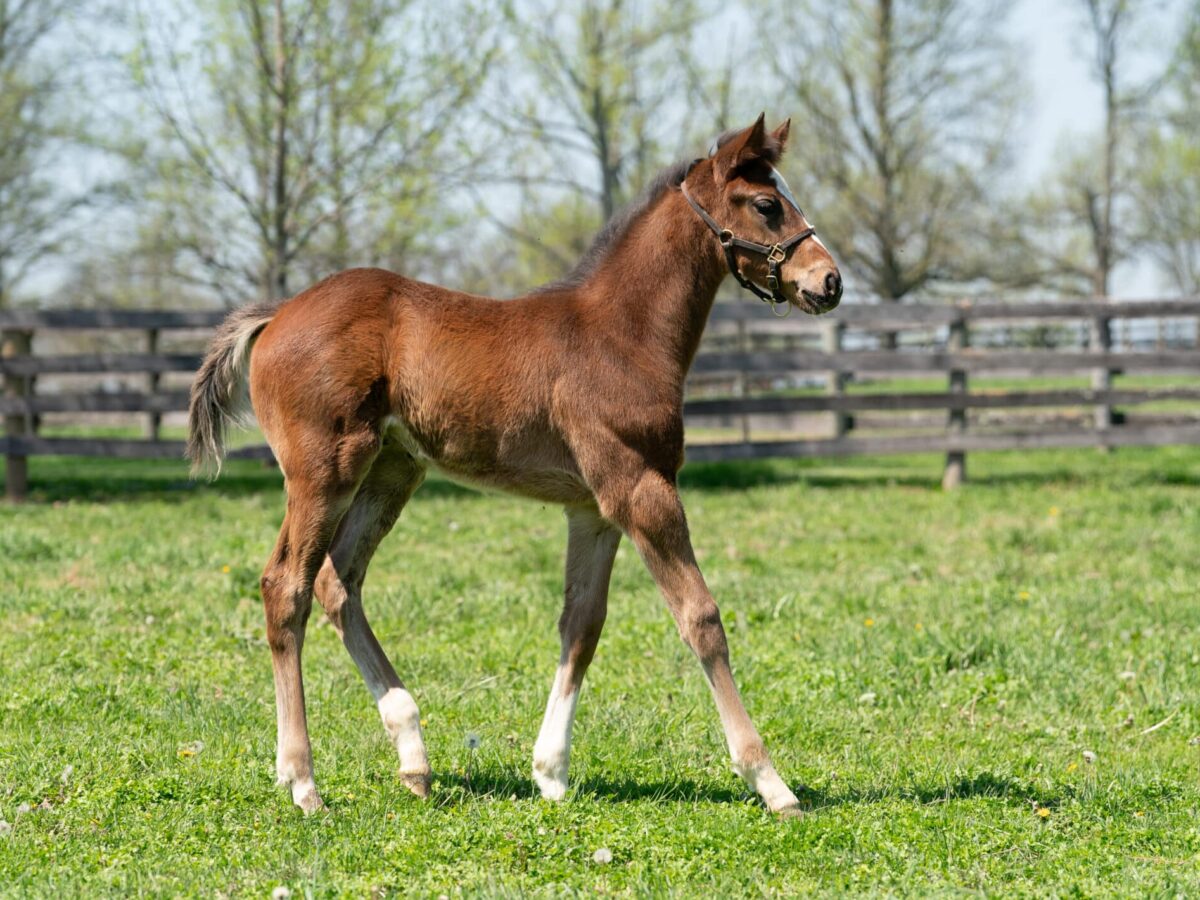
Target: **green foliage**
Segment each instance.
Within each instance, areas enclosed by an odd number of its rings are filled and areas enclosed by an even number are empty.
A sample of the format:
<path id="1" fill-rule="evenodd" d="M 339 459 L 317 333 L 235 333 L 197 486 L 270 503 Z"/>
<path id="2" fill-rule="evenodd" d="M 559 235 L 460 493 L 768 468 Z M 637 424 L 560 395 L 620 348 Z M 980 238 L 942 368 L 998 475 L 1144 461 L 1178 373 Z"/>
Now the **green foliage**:
<path id="1" fill-rule="evenodd" d="M 89 190 L 81 184 L 64 187 L 54 175 L 54 167 L 63 165 L 66 150 L 81 137 L 79 110 L 62 102 L 70 87 L 70 60 L 60 59 L 52 50 L 64 24 L 81 4 L 76 0 L 4 0 L 0 3 L 0 308 L 7 304 L 13 291 L 32 268 L 61 246 L 67 218 L 85 199 Z"/>
<path id="2" fill-rule="evenodd" d="M 772 59 L 782 107 L 794 113 L 793 141 L 799 149 L 786 164 L 813 209 L 815 224 L 862 292 L 893 302 L 942 283 L 969 281 L 983 275 L 977 260 L 996 183 L 1005 172 L 1020 81 L 1002 31 L 1003 5 L 987 0 L 861 0 L 842 2 L 760 2 L 775 27 Z"/>
<path id="3" fill-rule="evenodd" d="M 348 266 L 384 263 L 406 268 L 440 212 L 438 193 L 458 185 L 476 147 L 467 147 L 469 109 L 492 55 L 487 7 L 468 0 L 453 0 L 440 6 L 382 0 L 207 0 L 201 3 L 179 3 L 143 16 L 130 72 L 160 129 L 149 160 L 155 176 L 147 187 L 152 206 L 168 213 L 159 223 L 188 275 L 235 300 L 253 293 L 284 296 L 309 281 Z"/>
<path id="4" fill-rule="evenodd" d="M 1141 246 L 1147 250 L 1167 275 L 1175 289 L 1184 294 L 1200 293 L 1200 149 L 1196 137 L 1200 132 L 1200 3 L 1194 3 L 1167 76 L 1161 111 L 1140 149 L 1134 192 L 1138 235 Z"/>
<path id="5" fill-rule="evenodd" d="M 565 528 L 558 510 L 429 482 L 379 552 L 366 586 L 366 605 L 382 641 L 420 702 L 436 778 L 430 802 L 416 801 L 395 780 L 396 761 L 361 681 L 331 628 L 311 620 L 304 664 L 318 779 L 331 812 L 304 819 L 273 784 L 274 704 L 256 580 L 283 513 L 278 473 L 234 462 L 214 486 L 189 484 L 182 464 L 32 459 L 33 504 L 0 510 L 0 679 L 0 820 L 0 895 L 265 895 L 281 883 L 312 896 L 617 893 L 732 896 L 786 894 L 1192 895 L 1200 889 L 1197 773 L 1200 495 L 1200 451 L 1183 449 L 971 455 L 972 485 L 951 495 L 936 489 L 936 457 L 687 466 L 681 482 L 700 561 L 722 607 L 743 692 L 781 771 L 814 807 L 803 820 L 773 820 L 731 773 L 709 693 L 634 552 L 623 546 L 614 575 L 609 621 L 579 709 L 569 800 L 556 806 L 534 798 L 527 770 L 553 669 Z M 611 864 L 592 861 L 598 848 L 611 850 Z"/>

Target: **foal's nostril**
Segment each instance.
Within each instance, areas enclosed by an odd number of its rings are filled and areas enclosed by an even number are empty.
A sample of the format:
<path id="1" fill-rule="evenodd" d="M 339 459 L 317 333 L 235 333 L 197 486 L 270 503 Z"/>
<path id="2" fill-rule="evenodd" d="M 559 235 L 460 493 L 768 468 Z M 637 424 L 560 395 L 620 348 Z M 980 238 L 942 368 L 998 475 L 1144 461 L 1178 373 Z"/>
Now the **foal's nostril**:
<path id="1" fill-rule="evenodd" d="M 840 298 L 842 291 L 842 281 L 839 273 L 835 271 L 831 271 L 825 277 L 824 284 L 826 297 L 833 298 Z"/>

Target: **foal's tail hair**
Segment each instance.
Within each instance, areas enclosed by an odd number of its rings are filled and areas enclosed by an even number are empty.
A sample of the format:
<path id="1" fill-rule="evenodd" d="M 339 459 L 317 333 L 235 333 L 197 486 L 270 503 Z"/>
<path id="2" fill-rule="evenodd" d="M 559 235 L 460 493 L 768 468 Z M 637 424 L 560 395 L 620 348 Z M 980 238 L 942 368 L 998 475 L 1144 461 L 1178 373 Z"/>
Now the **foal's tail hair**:
<path id="1" fill-rule="evenodd" d="M 193 478 L 202 474 L 214 479 L 219 474 L 225 451 L 224 442 L 226 425 L 240 423 L 248 408 L 248 364 L 253 341 L 276 313 L 282 301 L 267 301 L 246 306 L 232 312 L 217 329 L 191 388 L 189 408 L 186 454 L 190 461 Z"/>

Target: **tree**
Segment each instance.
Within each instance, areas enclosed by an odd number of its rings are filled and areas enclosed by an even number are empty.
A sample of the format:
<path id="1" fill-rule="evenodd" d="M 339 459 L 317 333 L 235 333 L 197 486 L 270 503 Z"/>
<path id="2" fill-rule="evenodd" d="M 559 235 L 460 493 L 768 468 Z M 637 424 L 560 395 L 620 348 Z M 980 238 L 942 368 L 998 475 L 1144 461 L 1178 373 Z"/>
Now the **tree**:
<path id="1" fill-rule="evenodd" d="M 681 47 L 700 17 L 695 0 L 672 4 L 640 4 L 632 0 L 585 0 L 579 3 L 523 4 L 520 12 L 510 5 L 505 15 L 528 75 L 530 89 L 504 110 L 503 126 L 512 134 L 538 138 L 545 145 L 573 159 L 587 158 L 595 171 L 591 181 L 579 181 L 567 176 L 567 185 L 596 198 L 604 221 L 612 217 L 627 187 L 645 173 L 650 159 L 656 157 L 668 117 L 668 102 L 680 84 L 673 75 Z"/>
<path id="2" fill-rule="evenodd" d="M 1113 214 L 1119 188 L 1117 163 L 1121 133 L 1121 107 L 1124 99 L 1121 95 L 1118 77 L 1118 67 L 1134 4 L 1129 0 L 1083 0 L 1094 46 L 1093 68 L 1103 90 L 1104 115 L 1103 150 L 1099 184 L 1094 187 L 1083 185 L 1088 225 L 1091 233 L 1094 258 L 1092 289 L 1095 296 L 1109 296 L 1111 274 L 1117 256 Z"/>
<path id="3" fill-rule="evenodd" d="M 1016 84 L 1009 48 L 1000 36 L 1005 7 L 994 0 L 849 0 L 843 3 L 787 0 L 769 3 L 775 71 L 783 86 L 782 104 L 796 115 L 792 134 L 805 136 L 795 157 L 803 196 L 811 199 L 817 227 L 860 292 L 893 303 L 942 283 L 975 279 L 981 274 L 975 253 L 989 204 L 989 187 L 1005 168 Z"/>
<path id="4" fill-rule="evenodd" d="M 76 57 L 53 58 L 47 53 L 51 37 L 80 4 L 77 0 L 0 0 L 0 308 L 8 303 L 15 288 L 32 267 L 58 248 L 74 211 L 89 198 L 88 186 L 65 188 L 51 170 L 80 136 L 78 123 L 62 98 Z"/>
<path id="5" fill-rule="evenodd" d="M 1153 6 L 1153 0 L 1077 0 L 1089 50 L 1089 63 L 1102 95 L 1103 119 L 1098 136 L 1081 141 L 1073 138 L 1061 154 L 1064 163 L 1023 204 L 1026 228 L 1008 242 L 1012 260 L 1006 280 L 1018 284 L 1048 286 L 1069 293 L 1108 297 L 1114 269 L 1132 255 L 1135 241 L 1130 206 L 1135 167 L 1135 142 L 1139 114 L 1149 107 L 1157 80 L 1134 81 L 1129 73 L 1138 27 Z"/>
<path id="6" fill-rule="evenodd" d="M 1166 79 L 1161 120 L 1150 130 L 1140 150 L 1133 188 L 1136 236 L 1139 244 L 1146 249 L 1181 294 L 1200 295 L 1200 146 L 1196 143 L 1200 130 L 1200 2 L 1195 2 L 1192 8 Z"/>
<path id="7" fill-rule="evenodd" d="M 704 17 L 705 0 L 685 0 L 673 3 L 657 0 L 511 0 L 505 10 L 509 66 L 495 84 L 500 93 L 489 106 L 498 146 L 512 148 L 497 160 L 495 182 L 517 188 L 519 216 L 488 214 L 506 241 L 517 240 L 529 257 L 519 266 L 526 275 L 553 276 L 568 268 L 588 236 L 641 186 L 642 180 L 682 146 L 687 107 L 677 102 L 687 76 L 686 58 L 693 29 Z M 546 231 L 538 225 L 548 216 L 569 229 Z"/>
<path id="8" fill-rule="evenodd" d="M 475 96 L 491 54 L 485 32 L 489 19 L 465 0 L 449 0 L 439 6 L 387 0 L 204 0 L 175 6 L 176 19 L 154 28 L 143 14 L 132 74 L 162 126 L 168 150 L 157 158 L 158 184 L 154 199 L 173 214 L 172 238 L 192 262 L 196 276 L 229 298 L 243 299 L 248 288 L 267 298 L 287 296 L 294 287 L 294 273 L 321 274 L 355 261 L 371 262 L 387 251 L 374 241 L 379 232 L 401 241 L 420 233 L 421 220 L 394 214 L 460 182 L 465 173 L 465 107 Z M 178 36 L 190 37 L 186 50 Z"/>

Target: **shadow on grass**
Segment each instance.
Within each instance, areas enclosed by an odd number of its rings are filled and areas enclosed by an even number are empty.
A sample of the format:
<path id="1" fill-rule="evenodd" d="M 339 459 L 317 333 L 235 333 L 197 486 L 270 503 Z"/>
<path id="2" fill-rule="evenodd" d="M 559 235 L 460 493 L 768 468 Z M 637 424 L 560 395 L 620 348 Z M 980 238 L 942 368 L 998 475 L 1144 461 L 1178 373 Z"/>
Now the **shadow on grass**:
<path id="1" fill-rule="evenodd" d="M 137 461 L 55 457 L 36 460 L 36 467 L 31 473 L 28 498 L 30 503 L 143 501 L 178 502 L 206 494 L 229 498 L 242 498 L 263 494 L 282 494 L 283 478 L 280 469 L 253 462 L 228 462 L 217 480 L 191 479 L 184 464 L 161 460 Z M 478 496 L 479 492 L 435 476 L 420 487 L 419 495 L 445 497 Z"/>
<path id="2" fill-rule="evenodd" d="M 754 488 L 801 484 L 815 488 L 838 490 L 889 487 L 901 487 L 941 493 L 941 457 L 931 457 L 926 460 L 899 458 L 882 464 L 876 459 L 852 457 L 832 460 L 764 460 L 689 464 L 680 473 L 679 484 L 685 490 L 699 492 L 732 492 Z M 970 473 L 969 486 L 974 488 L 1041 487 L 1052 485 L 1075 486 L 1115 477 L 1129 487 L 1166 486 L 1200 487 L 1200 468 L 1194 460 L 1172 460 L 1166 465 L 1155 465 L 1140 461 L 1132 463 L 1126 450 L 1112 458 L 1079 456 L 1075 460 L 1037 461 L 1034 469 Z M 1079 449 L 1076 454 L 1089 453 Z"/>
<path id="3" fill-rule="evenodd" d="M 899 785 L 860 789 L 853 788 L 835 793 L 805 788 L 798 792 L 799 798 L 811 811 L 847 805 L 869 805 L 886 801 L 897 800 L 923 805 L 953 801 L 985 798 L 1000 799 L 1012 802 L 1027 802 L 1035 797 L 1041 806 L 1053 807 L 1059 804 L 1059 798 L 1040 796 L 1035 789 L 1014 779 L 989 773 L 982 773 L 937 785 Z"/>
<path id="4" fill-rule="evenodd" d="M 282 492 L 282 474 L 258 462 L 230 461 L 217 481 L 191 480 L 181 460 L 123 460 L 40 456 L 31 462 L 29 500 L 37 504 L 68 501 L 115 502 L 130 500 L 178 501 L 204 494 L 235 498 Z M 891 487 L 940 492 L 940 457 L 926 456 L 880 459 L 859 457 L 834 460 L 763 460 L 688 464 L 680 474 L 680 487 L 689 492 L 732 493 L 756 488 L 799 484 L 825 490 L 855 490 Z M 1152 459 L 1123 450 L 1111 458 L 1076 450 L 1072 455 L 1038 459 L 1026 468 L 981 473 L 973 468 L 971 487 L 981 489 L 1023 486 L 1072 485 L 1113 478 L 1131 488 L 1151 486 L 1200 487 L 1200 468 L 1194 455 L 1157 456 Z M 420 489 L 416 498 L 481 496 L 480 492 L 433 474 Z"/>
<path id="5" fill-rule="evenodd" d="M 989 773 L 981 773 L 938 785 L 897 785 L 829 792 L 801 786 L 796 788 L 797 797 L 808 812 L 845 806 L 866 806 L 891 801 L 925 805 L 954 801 L 991 798 L 1024 805 L 1035 797 L 1039 805 L 1054 808 L 1060 804 L 1060 798 L 1043 796 L 1030 786 L 1014 779 Z M 590 776 L 572 783 L 572 791 L 581 797 L 604 803 L 664 802 L 740 804 L 750 796 L 749 789 L 738 783 L 728 787 L 689 779 L 647 781 Z M 439 780 L 459 798 L 536 799 L 540 794 L 528 777 L 483 769 L 466 776 L 452 773 L 439 775 Z"/>
<path id="6" fill-rule="evenodd" d="M 599 775 L 571 781 L 571 792 L 597 802 L 620 803 L 647 801 L 735 803 L 744 798 L 747 792 L 697 782 L 690 779 L 645 781 L 630 779 L 610 779 Z M 439 780 L 457 793 L 476 798 L 504 798 L 535 799 L 541 795 L 529 777 L 495 771 L 483 770 L 472 772 L 470 777 L 454 773 L 437 775 Z"/>

